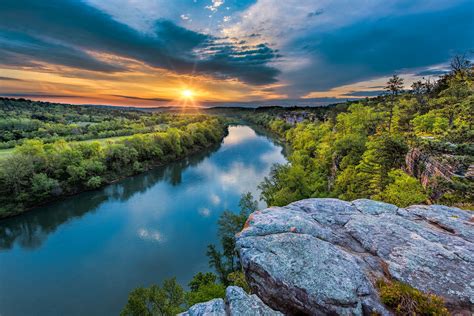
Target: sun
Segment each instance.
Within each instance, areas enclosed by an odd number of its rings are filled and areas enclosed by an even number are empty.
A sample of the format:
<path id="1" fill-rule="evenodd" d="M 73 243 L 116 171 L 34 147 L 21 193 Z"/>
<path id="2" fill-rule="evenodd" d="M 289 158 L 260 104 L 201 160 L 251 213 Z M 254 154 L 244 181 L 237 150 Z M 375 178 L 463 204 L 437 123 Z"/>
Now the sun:
<path id="1" fill-rule="evenodd" d="M 185 89 L 181 91 L 181 96 L 185 99 L 192 99 L 194 95 L 194 92 L 192 90 L 188 89 Z"/>

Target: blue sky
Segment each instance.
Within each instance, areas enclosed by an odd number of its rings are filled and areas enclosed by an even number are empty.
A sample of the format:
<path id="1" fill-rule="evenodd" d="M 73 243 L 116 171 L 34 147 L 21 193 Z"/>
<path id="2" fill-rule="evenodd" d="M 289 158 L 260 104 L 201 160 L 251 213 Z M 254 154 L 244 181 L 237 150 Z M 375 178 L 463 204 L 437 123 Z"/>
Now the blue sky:
<path id="1" fill-rule="evenodd" d="M 91 102 L 117 104 L 128 104 L 132 102 L 171 102 L 178 98 L 180 90 L 191 89 L 199 101 L 242 101 L 284 99 L 313 99 L 359 97 L 375 94 L 392 73 L 402 74 L 408 84 L 424 75 L 435 76 L 445 70 L 450 58 L 457 53 L 465 53 L 474 49 L 474 0 L 379 1 L 371 0 L 290 0 L 284 1 L 268 0 L 49 0 L 1 0 L 0 5 L 0 95 L 32 96 L 73 101 L 77 103 Z"/>

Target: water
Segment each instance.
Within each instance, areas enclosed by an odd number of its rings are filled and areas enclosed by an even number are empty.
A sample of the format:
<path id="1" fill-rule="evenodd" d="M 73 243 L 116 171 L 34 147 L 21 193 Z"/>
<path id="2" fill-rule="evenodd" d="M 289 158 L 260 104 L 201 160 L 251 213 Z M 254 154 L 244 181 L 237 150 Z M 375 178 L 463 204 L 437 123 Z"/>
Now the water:
<path id="1" fill-rule="evenodd" d="M 259 135 L 248 126 L 232 126 L 221 145 L 197 156 L 127 179 L 98 191 L 88 192 L 60 201 L 11 219 L 0 221 L 0 315 L 117 315 L 125 304 L 129 291 L 138 286 L 148 286 L 174 276 L 184 287 L 196 272 L 209 270 L 206 253 L 207 244 L 217 243 L 217 220 L 221 212 L 226 209 L 238 211 L 238 203 L 241 194 L 249 191 L 258 197 L 257 186 L 269 172 L 271 164 L 285 162 L 281 147 L 264 135 Z"/>

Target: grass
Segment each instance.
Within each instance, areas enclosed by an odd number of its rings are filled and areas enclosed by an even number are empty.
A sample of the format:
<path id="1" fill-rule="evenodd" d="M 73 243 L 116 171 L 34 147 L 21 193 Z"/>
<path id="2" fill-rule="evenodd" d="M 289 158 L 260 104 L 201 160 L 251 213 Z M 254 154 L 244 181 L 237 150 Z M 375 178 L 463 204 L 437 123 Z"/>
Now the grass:
<path id="1" fill-rule="evenodd" d="M 14 150 L 14 148 L 10 148 L 6 149 L 0 149 L 0 159 L 2 159 L 6 158 L 12 154 Z"/>
<path id="2" fill-rule="evenodd" d="M 379 291 L 382 303 L 383 303 L 394 311 L 396 315 L 403 315 L 412 316 L 418 315 L 429 316 L 427 315 L 436 316 L 448 316 L 449 313 L 445 306 L 442 298 L 436 295 L 428 293 L 424 293 L 404 283 L 395 281 L 389 281 L 379 280 L 377 283 L 377 287 Z"/>
<path id="3" fill-rule="evenodd" d="M 98 142 L 102 144 L 105 143 L 110 142 L 114 142 L 128 138 L 134 136 L 132 135 L 129 135 L 125 136 L 118 136 L 106 138 L 99 138 L 87 140 L 79 141 L 73 141 L 69 143 L 87 143 Z M 6 149 L 0 149 L 0 159 L 5 159 L 9 157 L 14 151 L 15 148 L 8 148 Z"/>

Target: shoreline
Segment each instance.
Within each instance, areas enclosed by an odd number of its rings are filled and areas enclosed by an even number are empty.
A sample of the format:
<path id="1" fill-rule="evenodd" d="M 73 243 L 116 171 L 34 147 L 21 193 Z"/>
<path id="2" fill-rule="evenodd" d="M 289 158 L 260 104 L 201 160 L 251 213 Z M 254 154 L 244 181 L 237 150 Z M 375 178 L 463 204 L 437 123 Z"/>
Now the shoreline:
<path id="1" fill-rule="evenodd" d="M 181 161 L 200 152 L 201 151 L 210 149 L 214 146 L 219 147 L 222 145 L 223 140 L 228 134 L 228 127 L 232 124 L 224 124 L 224 131 L 221 138 L 219 143 L 211 144 L 209 146 L 201 147 L 197 147 L 187 153 L 183 156 L 164 162 L 151 163 L 144 167 L 142 171 L 135 173 L 120 176 L 110 181 L 106 181 L 97 188 L 93 189 L 81 189 L 75 192 L 68 194 L 63 194 L 54 198 L 46 200 L 33 206 L 21 210 L 21 211 L 4 214 L 0 214 L 0 222 L 4 220 L 24 214 L 33 211 L 38 208 L 59 201 L 73 197 L 85 192 L 90 192 L 100 190 L 109 185 L 114 184 L 128 178 L 139 175 L 152 170 L 159 167 L 163 167 L 169 164 Z"/>

